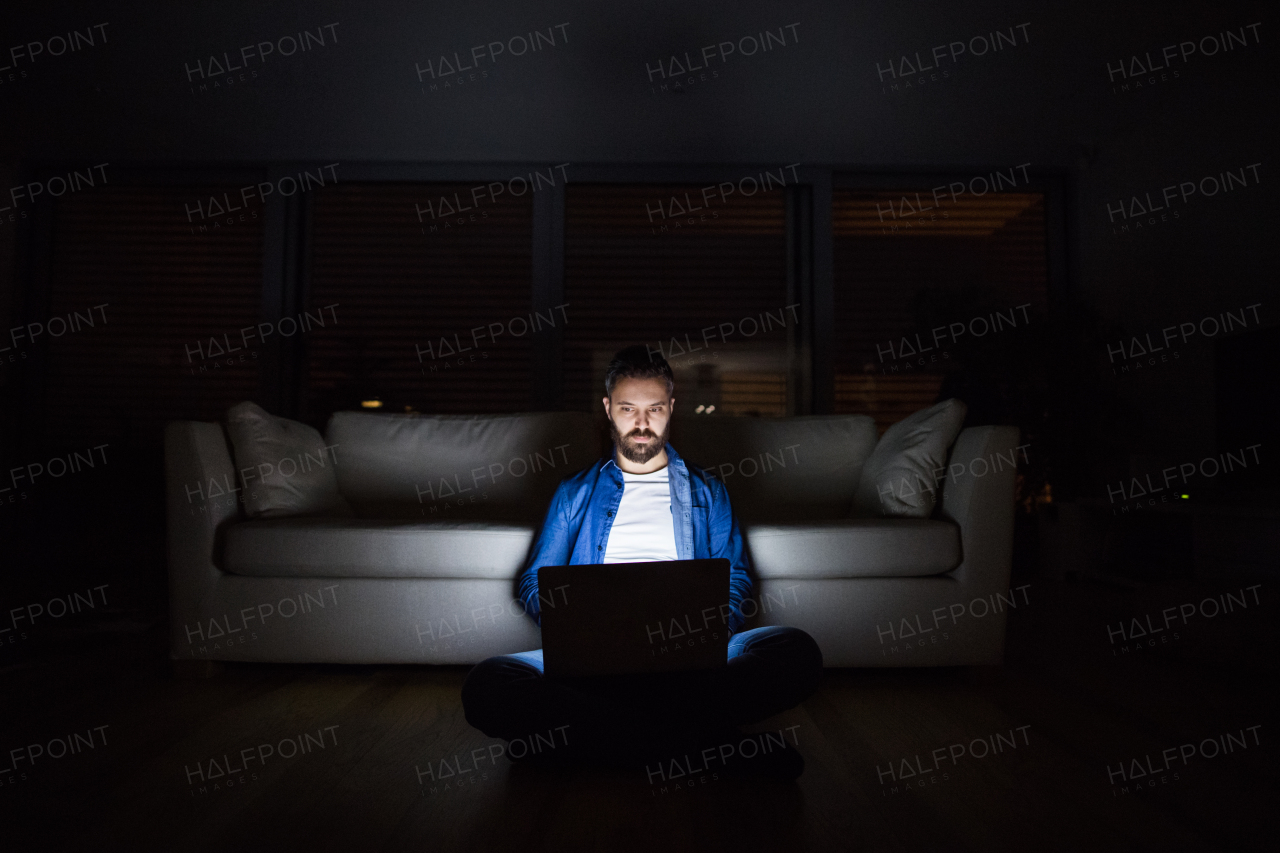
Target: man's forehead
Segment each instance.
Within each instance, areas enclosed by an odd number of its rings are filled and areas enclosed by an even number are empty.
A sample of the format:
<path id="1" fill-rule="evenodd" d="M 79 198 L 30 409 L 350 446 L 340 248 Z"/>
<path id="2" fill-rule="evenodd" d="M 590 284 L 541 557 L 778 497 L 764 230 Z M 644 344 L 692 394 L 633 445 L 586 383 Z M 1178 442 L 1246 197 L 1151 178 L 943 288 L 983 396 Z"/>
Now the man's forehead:
<path id="1" fill-rule="evenodd" d="M 611 403 L 626 405 L 641 405 L 650 406 L 667 404 L 669 400 L 665 381 L 656 378 L 652 379 L 627 378 L 618 382 L 615 386 L 611 398 Z"/>
<path id="2" fill-rule="evenodd" d="M 619 398 L 612 400 L 613 403 L 619 405 L 642 405 L 647 406 L 666 405 L 669 400 L 664 397 L 660 397 L 647 401 L 635 400 L 631 400 Z"/>

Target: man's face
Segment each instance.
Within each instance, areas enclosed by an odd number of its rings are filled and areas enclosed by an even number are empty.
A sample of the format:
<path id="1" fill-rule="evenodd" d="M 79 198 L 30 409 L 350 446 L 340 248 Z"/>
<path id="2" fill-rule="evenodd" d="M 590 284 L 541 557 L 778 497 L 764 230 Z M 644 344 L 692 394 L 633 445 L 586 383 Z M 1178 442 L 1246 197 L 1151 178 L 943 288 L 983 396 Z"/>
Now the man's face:
<path id="1" fill-rule="evenodd" d="M 674 397 L 668 398 L 666 381 L 660 378 L 653 379 L 625 378 L 614 386 L 612 396 L 602 398 L 610 423 L 611 432 L 620 452 L 628 461 L 643 465 L 663 451 L 669 433 L 670 419 Z"/>

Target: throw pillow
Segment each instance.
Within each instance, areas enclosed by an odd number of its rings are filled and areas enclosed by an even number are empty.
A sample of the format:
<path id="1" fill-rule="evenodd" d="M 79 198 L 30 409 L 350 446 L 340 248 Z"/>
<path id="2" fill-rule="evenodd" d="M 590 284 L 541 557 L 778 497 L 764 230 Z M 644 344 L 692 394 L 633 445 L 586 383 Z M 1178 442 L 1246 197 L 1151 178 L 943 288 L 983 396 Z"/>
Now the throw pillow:
<path id="1" fill-rule="evenodd" d="M 270 518 L 309 515 L 352 515 L 352 510 L 339 492 L 334 468 L 337 463 L 336 447 L 327 447 L 319 432 L 308 425 L 272 415 L 256 404 L 246 401 L 231 407 L 226 416 L 228 433 L 231 439 L 244 508 L 249 518 Z"/>
<path id="2" fill-rule="evenodd" d="M 961 430 L 967 409 L 963 402 L 953 398 L 917 412 L 890 427 L 880 439 L 862 470 L 850 517 L 893 517 L 928 518 L 936 503 L 939 475 L 944 474 L 948 452 Z"/>

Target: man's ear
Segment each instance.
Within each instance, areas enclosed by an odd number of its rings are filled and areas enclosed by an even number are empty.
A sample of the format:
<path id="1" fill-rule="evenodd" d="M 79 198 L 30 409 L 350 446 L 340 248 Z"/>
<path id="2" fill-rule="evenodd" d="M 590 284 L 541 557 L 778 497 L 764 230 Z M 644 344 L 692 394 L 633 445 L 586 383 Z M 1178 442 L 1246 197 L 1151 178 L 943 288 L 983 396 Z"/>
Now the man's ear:
<path id="1" fill-rule="evenodd" d="M 602 398 L 603 404 L 607 419 L 612 420 L 610 409 L 610 399 L 607 395 L 606 397 Z"/>

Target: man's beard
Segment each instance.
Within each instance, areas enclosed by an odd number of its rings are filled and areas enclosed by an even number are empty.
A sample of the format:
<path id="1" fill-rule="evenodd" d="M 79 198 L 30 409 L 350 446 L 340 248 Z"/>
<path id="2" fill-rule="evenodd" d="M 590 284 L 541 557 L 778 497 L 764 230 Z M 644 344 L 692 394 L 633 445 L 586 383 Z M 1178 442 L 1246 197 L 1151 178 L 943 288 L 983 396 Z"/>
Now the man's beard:
<path id="1" fill-rule="evenodd" d="M 614 421 L 610 419 L 609 424 L 613 439 L 624 457 L 631 462 L 638 464 L 645 464 L 664 450 L 671 424 L 669 419 L 666 424 L 662 436 L 657 436 L 651 429 L 633 430 L 625 437 L 621 435 Z M 644 444 L 635 442 L 632 436 L 644 435 L 650 437 L 650 441 Z"/>

